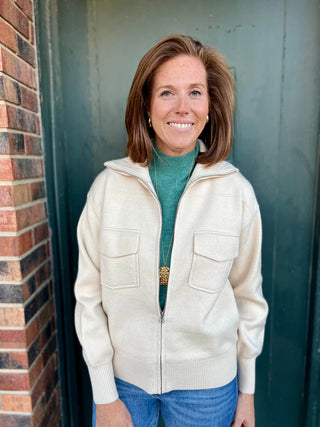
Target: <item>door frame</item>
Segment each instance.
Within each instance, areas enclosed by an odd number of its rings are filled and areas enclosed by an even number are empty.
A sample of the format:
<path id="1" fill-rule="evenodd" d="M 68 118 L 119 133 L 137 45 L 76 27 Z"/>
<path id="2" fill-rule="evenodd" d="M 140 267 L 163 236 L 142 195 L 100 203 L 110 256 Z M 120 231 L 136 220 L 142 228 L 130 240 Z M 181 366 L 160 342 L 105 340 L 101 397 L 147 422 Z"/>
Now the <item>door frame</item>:
<path id="1" fill-rule="evenodd" d="M 42 132 L 45 157 L 45 166 L 46 188 L 51 236 L 51 245 L 52 264 L 54 275 L 54 288 L 58 345 L 58 364 L 59 380 L 61 391 L 62 425 L 75 427 L 81 425 L 78 408 L 81 403 L 81 397 L 79 383 L 79 362 L 76 356 L 79 345 L 73 327 L 74 323 L 72 306 L 74 298 L 70 268 L 72 264 L 70 231 L 68 210 L 69 206 L 67 180 L 67 168 L 65 152 L 66 148 L 66 143 L 63 130 L 64 126 L 63 95 L 61 81 L 59 33 L 59 12 L 57 0 L 36 0 L 34 4 L 35 10 L 35 20 L 40 78 Z"/>

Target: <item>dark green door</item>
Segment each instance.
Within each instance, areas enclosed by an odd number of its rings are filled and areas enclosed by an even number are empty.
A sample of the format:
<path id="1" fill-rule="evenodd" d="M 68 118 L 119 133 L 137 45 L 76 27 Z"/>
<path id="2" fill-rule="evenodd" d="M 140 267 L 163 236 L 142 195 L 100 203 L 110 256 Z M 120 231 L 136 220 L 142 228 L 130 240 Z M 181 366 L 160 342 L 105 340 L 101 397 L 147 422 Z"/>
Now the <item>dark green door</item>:
<path id="1" fill-rule="evenodd" d="M 126 144 L 124 117 L 126 99 L 132 78 L 140 58 L 155 42 L 168 33 L 185 33 L 214 46 L 225 55 L 234 72 L 237 91 L 234 146 L 232 161 L 253 184 L 261 207 L 264 228 L 263 257 L 264 292 L 270 306 L 264 351 L 257 363 L 256 411 L 258 427 L 305 426 L 309 407 L 308 425 L 316 426 L 318 381 L 319 359 L 315 338 L 319 332 L 312 323 L 317 307 L 317 233 L 317 160 L 319 121 L 319 55 L 320 25 L 318 0 L 223 0 L 153 0 L 87 0 L 37 1 L 43 101 L 43 120 L 46 142 L 48 190 L 55 260 L 62 391 L 66 426 L 90 425 L 90 387 L 73 329 L 73 299 L 72 288 L 76 270 L 77 250 L 75 236 L 76 224 L 91 182 L 102 168 L 105 160 L 123 156 Z"/>

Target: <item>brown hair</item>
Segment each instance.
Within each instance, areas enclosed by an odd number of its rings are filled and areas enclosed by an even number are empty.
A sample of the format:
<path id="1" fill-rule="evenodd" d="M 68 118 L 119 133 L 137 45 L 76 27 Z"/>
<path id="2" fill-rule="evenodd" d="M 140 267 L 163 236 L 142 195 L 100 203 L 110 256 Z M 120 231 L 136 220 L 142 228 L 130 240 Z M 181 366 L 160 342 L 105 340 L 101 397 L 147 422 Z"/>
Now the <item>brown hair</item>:
<path id="1" fill-rule="evenodd" d="M 199 58 L 206 69 L 209 101 L 209 114 L 210 118 L 199 137 L 206 145 L 207 151 L 200 153 L 197 159 L 198 163 L 211 165 L 227 158 L 231 150 L 233 135 L 234 89 L 234 80 L 229 67 L 224 57 L 211 46 L 204 45 L 188 36 L 182 35 L 172 35 L 164 38 L 147 52 L 139 63 L 128 97 L 125 119 L 126 128 L 128 133 L 127 153 L 133 162 L 142 163 L 149 166 L 152 156 L 152 144 L 151 139 L 154 135 L 154 130 L 147 125 L 153 78 L 158 68 L 167 61 L 179 55 L 189 55 Z"/>

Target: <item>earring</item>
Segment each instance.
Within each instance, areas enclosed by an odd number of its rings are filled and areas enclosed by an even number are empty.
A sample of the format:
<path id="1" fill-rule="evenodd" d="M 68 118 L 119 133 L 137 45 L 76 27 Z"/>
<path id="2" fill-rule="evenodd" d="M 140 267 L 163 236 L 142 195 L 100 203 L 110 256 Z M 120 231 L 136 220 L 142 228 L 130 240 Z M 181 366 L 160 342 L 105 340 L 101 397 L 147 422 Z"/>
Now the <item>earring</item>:
<path id="1" fill-rule="evenodd" d="M 152 128 L 151 118 L 149 116 L 148 121 L 149 127 Z"/>
<path id="2" fill-rule="evenodd" d="M 207 115 L 206 119 L 206 123 L 208 123 L 209 119 L 209 115 Z"/>

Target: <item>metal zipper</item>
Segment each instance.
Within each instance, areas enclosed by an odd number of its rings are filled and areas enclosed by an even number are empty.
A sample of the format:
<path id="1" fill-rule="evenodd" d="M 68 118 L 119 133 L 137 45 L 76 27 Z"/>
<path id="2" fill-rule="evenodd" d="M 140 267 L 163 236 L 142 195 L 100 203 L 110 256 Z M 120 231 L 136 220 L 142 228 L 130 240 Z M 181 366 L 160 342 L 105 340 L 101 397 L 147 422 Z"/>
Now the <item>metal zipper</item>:
<path id="1" fill-rule="evenodd" d="M 165 319 L 164 314 L 165 314 L 166 302 L 163 310 L 161 310 L 159 298 L 160 288 L 159 271 L 159 267 L 157 269 L 157 283 L 158 285 L 157 302 L 160 315 L 159 321 L 160 323 L 160 352 L 159 356 L 160 384 L 160 392 L 162 395 L 163 385 L 162 363 L 163 355 L 163 324 L 165 323 Z M 146 182 L 144 182 L 141 178 L 137 177 L 141 184 L 150 191 L 154 198 L 157 204 L 159 213 L 160 223 L 158 238 L 158 246 L 157 244 L 158 252 L 158 261 L 157 265 L 159 266 L 160 261 L 160 244 L 162 225 L 162 218 L 161 207 L 160 202 L 157 196 L 151 189 Z"/>
<path id="2" fill-rule="evenodd" d="M 160 321 L 160 358 L 159 362 L 160 370 L 160 391 L 161 395 L 163 391 L 163 380 L 162 369 L 163 351 L 163 325 L 165 321 L 164 315 L 164 311 L 161 310 Z"/>

